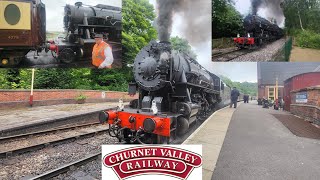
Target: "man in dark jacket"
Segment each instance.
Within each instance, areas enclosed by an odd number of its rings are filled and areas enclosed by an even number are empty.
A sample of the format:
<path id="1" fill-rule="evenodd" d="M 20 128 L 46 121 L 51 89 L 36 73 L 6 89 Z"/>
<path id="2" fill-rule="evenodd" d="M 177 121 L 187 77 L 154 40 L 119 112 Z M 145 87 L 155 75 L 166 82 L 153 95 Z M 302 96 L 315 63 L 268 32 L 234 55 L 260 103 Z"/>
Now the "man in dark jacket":
<path id="1" fill-rule="evenodd" d="M 238 98 L 240 95 L 239 91 L 236 89 L 236 88 L 235 86 L 231 92 L 231 101 L 230 108 L 231 108 L 233 104 L 235 109 L 236 107 L 237 109 L 237 104 Z"/>
<path id="2" fill-rule="evenodd" d="M 249 103 L 249 95 L 244 95 L 244 103 Z"/>

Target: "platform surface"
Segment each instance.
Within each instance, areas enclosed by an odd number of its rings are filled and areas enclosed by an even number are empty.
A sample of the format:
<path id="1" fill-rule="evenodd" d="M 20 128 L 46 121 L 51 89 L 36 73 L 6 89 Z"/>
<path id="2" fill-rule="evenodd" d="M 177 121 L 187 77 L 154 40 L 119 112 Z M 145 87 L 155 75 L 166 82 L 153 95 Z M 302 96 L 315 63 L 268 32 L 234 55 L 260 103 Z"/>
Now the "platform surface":
<path id="1" fill-rule="evenodd" d="M 203 167 L 203 180 L 207 180 L 211 179 L 211 177 L 215 168 L 216 163 L 226 135 L 231 118 L 236 109 L 227 107 L 216 112 L 211 116 L 182 144 L 191 144 L 202 145 Z M 242 105 L 238 102 L 238 108 Z"/>
<path id="2" fill-rule="evenodd" d="M 66 117 L 79 115 L 92 112 L 103 110 L 110 108 L 116 107 L 119 103 L 109 102 L 107 103 L 97 103 L 75 104 L 70 104 L 60 105 L 46 106 L 14 109 L 0 110 L 0 131 L 26 125 L 47 121 L 49 121 L 53 119 L 62 118 Z"/>
<path id="3" fill-rule="evenodd" d="M 255 104 L 241 104 L 241 106 L 234 112 L 217 162 L 212 160 L 212 166 L 216 163 L 216 167 L 213 173 L 212 180 L 275 180 L 299 180 L 303 179 L 314 180 L 319 179 L 320 175 L 320 141 L 315 139 L 310 139 L 296 136 L 289 130 L 277 119 L 272 114 L 290 114 L 282 111 L 276 111 L 272 109 L 265 109 Z M 211 150 L 210 158 L 217 155 L 215 151 Z M 211 139 L 212 143 L 218 139 Z M 211 146 L 212 150 L 216 146 Z M 208 176 L 203 179 L 207 180 Z"/>

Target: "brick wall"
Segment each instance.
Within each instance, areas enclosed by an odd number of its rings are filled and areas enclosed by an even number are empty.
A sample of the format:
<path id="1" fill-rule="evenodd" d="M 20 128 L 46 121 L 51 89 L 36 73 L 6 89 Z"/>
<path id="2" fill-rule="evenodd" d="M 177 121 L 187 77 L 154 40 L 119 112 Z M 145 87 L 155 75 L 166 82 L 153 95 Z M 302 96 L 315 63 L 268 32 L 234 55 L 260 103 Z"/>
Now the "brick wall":
<path id="1" fill-rule="evenodd" d="M 316 86 L 318 87 L 314 87 L 306 88 L 294 91 L 291 92 L 291 100 L 292 104 L 290 104 L 290 112 L 296 115 L 303 117 L 312 122 L 316 124 L 320 125 L 320 86 Z M 308 102 L 304 103 L 300 103 L 296 102 L 296 94 L 300 92 L 307 92 L 308 96 Z"/>
<path id="2" fill-rule="evenodd" d="M 126 102 L 138 98 L 138 94 L 134 97 L 130 97 L 127 92 L 118 92 L 104 91 L 82 90 L 34 90 L 34 97 L 33 106 L 45 106 L 61 104 L 72 104 L 79 103 L 74 99 L 81 94 L 87 96 L 86 103 L 92 103 L 113 102 L 117 102 L 121 98 Z M 29 107 L 30 91 L 26 90 L 0 90 L 0 109 L 17 108 Z M 103 98 L 103 94 L 105 95 Z"/>
<path id="3" fill-rule="evenodd" d="M 127 92 L 119 92 L 103 91 L 81 90 L 35 90 L 33 95 L 35 101 L 55 100 L 68 99 L 74 99 L 81 94 L 87 96 L 87 99 L 121 99 L 119 98 L 127 99 L 131 99 L 133 98 L 129 96 Z M 0 102 L 8 102 L 25 101 L 29 101 L 30 93 L 30 91 L 26 90 L 0 90 Z M 105 98 L 101 97 L 104 92 L 105 94 Z"/>

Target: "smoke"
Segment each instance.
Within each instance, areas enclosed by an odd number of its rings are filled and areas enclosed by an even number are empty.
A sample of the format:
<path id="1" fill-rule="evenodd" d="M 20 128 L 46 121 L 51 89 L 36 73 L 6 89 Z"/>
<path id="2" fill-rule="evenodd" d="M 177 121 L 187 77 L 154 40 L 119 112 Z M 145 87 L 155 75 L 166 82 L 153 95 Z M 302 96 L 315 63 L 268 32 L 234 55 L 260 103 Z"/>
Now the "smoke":
<path id="1" fill-rule="evenodd" d="M 157 0 L 157 15 L 158 13 L 157 22 L 157 28 L 159 36 L 159 41 L 169 41 L 171 33 L 174 20 L 178 19 L 182 21 L 178 28 L 180 32 L 179 36 L 180 36 L 188 40 L 191 45 L 195 47 L 201 46 L 209 40 L 211 39 L 211 0 Z"/>
<path id="2" fill-rule="evenodd" d="M 252 14 L 256 15 L 259 11 L 264 12 L 264 16 L 269 20 L 271 19 L 275 19 L 277 22 L 277 24 L 281 26 L 284 22 L 285 17 L 284 16 L 283 9 L 281 8 L 281 4 L 285 1 L 283 0 L 251 0 L 252 10 Z"/>
<path id="3" fill-rule="evenodd" d="M 262 4 L 263 4 L 264 0 L 251 0 L 252 8 L 252 14 L 255 15 L 256 15 L 258 11 Z"/>
<path id="4" fill-rule="evenodd" d="M 173 20 L 173 16 L 176 12 L 180 11 L 180 7 L 182 3 L 185 0 L 157 0 L 157 7 L 156 7 L 158 12 L 157 23 L 158 33 L 160 42 L 161 41 L 169 41 L 170 36 L 172 28 Z"/>

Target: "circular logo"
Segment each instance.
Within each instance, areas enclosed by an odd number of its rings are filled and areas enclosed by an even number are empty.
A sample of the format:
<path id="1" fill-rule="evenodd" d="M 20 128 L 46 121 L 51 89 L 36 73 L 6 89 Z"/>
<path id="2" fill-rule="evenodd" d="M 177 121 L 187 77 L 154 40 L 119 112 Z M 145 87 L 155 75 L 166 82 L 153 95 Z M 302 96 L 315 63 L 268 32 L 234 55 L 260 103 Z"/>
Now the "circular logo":
<path id="1" fill-rule="evenodd" d="M 19 23 L 21 17 L 21 13 L 19 7 L 14 4 L 10 4 L 5 8 L 4 15 L 5 19 L 7 23 L 11 25 L 15 25 Z"/>

